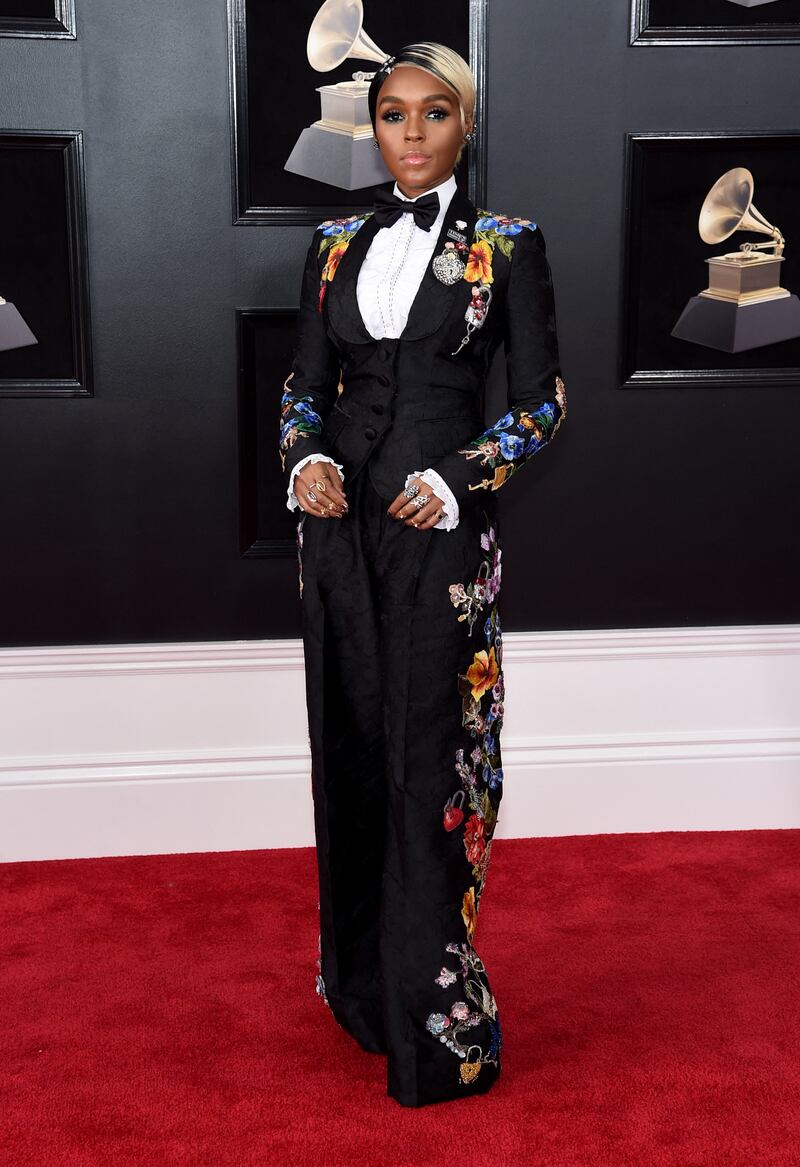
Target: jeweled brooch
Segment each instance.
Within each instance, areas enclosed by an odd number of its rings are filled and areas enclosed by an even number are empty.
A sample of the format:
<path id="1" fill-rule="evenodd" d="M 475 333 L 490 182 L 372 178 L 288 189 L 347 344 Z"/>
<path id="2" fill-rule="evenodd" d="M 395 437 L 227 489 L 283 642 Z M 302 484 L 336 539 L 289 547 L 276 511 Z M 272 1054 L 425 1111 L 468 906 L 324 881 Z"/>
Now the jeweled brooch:
<path id="1" fill-rule="evenodd" d="M 434 258 L 432 265 L 433 272 L 438 280 L 447 285 L 453 285 L 463 278 L 466 269 L 466 265 L 459 255 L 460 250 L 467 250 L 465 243 L 456 243 L 448 241 L 442 253 Z"/>
<path id="2" fill-rule="evenodd" d="M 478 283 L 472 285 L 471 299 L 464 316 L 467 323 L 467 331 L 459 346 L 451 355 L 457 355 L 469 341 L 473 332 L 483 325 L 492 296 L 491 288 L 488 284 Z"/>

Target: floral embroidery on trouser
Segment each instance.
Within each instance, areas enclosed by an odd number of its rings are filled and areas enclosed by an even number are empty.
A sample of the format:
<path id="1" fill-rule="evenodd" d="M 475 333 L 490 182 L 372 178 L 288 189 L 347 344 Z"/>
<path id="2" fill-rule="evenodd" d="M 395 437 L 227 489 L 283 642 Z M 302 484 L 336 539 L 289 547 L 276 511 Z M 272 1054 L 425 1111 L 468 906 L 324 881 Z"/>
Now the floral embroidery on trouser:
<path id="1" fill-rule="evenodd" d="M 462 724 L 474 742 L 472 750 L 460 746 L 455 755 L 455 770 L 461 784 L 444 806 L 443 827 L 448 833 L 463 828 L 463 843 L 470 874 L 460 907 L 466 930 L 466 943 L 449 943 L 446 951 L 460 954 L 464 995 L 473 1007 L 462 1000 L 455 1001 L 448 1013 L 430 1013 L 426 1028 L 462 1059 L 461 1080 L 466 1083 L 473 1081 L 486 1061 L 496 1063 L 502 1041 L 496 1003 L 486 979 L 484 966 L 472 946 L 481 894 L 484 890 L 502 788 L 503 774 L 499 740 L 503 717 L 504 682 L 502 668 L 502 636 L 497 601 L 501 575 L 501 553 L 493 523 L 487 518 L 487 527 L 480 537 L 484 554 L 477 577 L 466 585 L 460 582 L 449 586 L 452 605 L 463 610 L 457 619 L 467 622 L 471 633 L 480 611 L 490 605 L 482 627 L 486 647 L 473 652 L 472 660 L 457 681 L 462 700 Z M 459 975 L 444 966 L 434 981 L 442 987 L 455 983 Z M 468 1031 L 486 1021 L 489 1036 L 481 1045 Z"/>
<path id="2" fill-rule="evenodd" d="M 317 995 L 321 998 L 322 1002 L 330 1008 L 325 983 L 321 971 L 321 932 L 318 935 L 318 954 L 316 964 L 318 971 L 315 977 L 315 987 Z M 318 901 L 318 910 L 320 905 Z"/>
<path id="3" fill-rule="evenodd" d="M 298 579 L 299 593 L 301 600 L 303 593 L 302 559 L 303 549 L 303 527 L 308 512 L 304 512 L 300 517 L 297 524 L 296 535 L 297 560 L 298 564 Z"/>
<path id="4" fill-rule="evenodd" d="M 474 949 L 468 944 L 448 943 L 445 950 L 458 956 L 460 968 L 457 973 L 444 966 L 435 982 L 445 987 L 461 979 L 461 989 L 466 1000 L 457 1000 L 448 1013 L 431 1013 L 427 1020 L 427 1029 L 457 1055 L 462 1061 L 460 1068 L 461 1082 L 468 1083 L 474 1081 L 480 1072 L 481 1066 L 488 1062 L 498 1065 L 498 1055 L 502 1047 L 502 1035 L 495 999 L 489 987 L 483 964 Z M 487 1022 L 489 1033 L 488 1048 L 470 1040 L 473 1035 L 470 1031 L 483 1022 Z"/>

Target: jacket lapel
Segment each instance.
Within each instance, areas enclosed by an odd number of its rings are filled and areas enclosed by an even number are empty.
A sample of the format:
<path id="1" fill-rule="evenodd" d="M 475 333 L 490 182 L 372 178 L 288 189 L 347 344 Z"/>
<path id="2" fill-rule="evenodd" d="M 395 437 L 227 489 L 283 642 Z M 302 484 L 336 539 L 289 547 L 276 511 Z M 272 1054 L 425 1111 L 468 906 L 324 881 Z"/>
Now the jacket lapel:
<path id="1" fill-rule="evenodd" d="M 369 212 L 362 225 L 351 240 L 337 267 L 325 298 L 330 324 L 338 336 L 353 343 L 368 343 L 374 340 L 364 323 L 358 305 L 356 292 L 358 273 L 372 241 L 379 228 L 373 213 Z"/>
<path id="2" fill-rule="evenodd" d="M 457 220 L 466 221 L 466 226 L 457 230 L 466 237 L 467 245 L 471 243 L 478 210 L 458 187 L 453 195 L 445 215 L 441 229 L 415 298 L 412 303 L 406 326 L 401 338 L 415 340 L 429 335 L 437 330 L 459 296 L 464 299 L 465 306 L 471 296 L 471 286 L 462 278 L 451 285 L 442 283 L 436 276 L 433 269 L 433 260 L 444 251 L 448 230 L 454 228 Z"/>
<path id="3" fill-rule="evenodd" d="M 460 294 L 467 304 L 472 286 L 462 279 L 451 285 L 443 284 L 433 272 L 433 260 L 444 250 L 448 230 L 455 227 L 456 220 L 463 220 L 467 226 L 458 229 L 471 244 L 478 211 L 466 194 L 458 187 L 451 199 L 429 261 L 411 307 L 406 325 L 399 338 L 416 340 L 431 334 L 439 327 Z M 349 244 L 338 265 L 326 297 L 330 325 L 340 337 L 353 343 L 373 343 L 374 339 L 364 323 L 357 301 L 357 281 L 361 265 L 379 228 L 373 214 L 369 214 Z"/>

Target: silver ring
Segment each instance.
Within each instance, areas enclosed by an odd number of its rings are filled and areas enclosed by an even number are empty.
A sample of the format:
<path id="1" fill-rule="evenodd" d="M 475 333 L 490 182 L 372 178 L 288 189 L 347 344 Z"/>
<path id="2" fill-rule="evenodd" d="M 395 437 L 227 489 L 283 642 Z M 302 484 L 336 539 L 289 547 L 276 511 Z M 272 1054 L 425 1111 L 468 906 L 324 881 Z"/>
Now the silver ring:
<path id="1" fill-rule="evenodd" d="M 420 488 L 418 484 L 412 484 L 407 487 L 403 490 L 403 493 L 406 498 L 413 499 L 419 492 Z"/>
<path id="2" fill-rule="evenodd" d="M 318 502 L 317 496 L 311 488 L 307 492 L 307 498 L 311 501 Z"/>
<path id="3" fill-rule="evenodd" d="M 419 509 L 425 506 L 425 504 L 430 500 L 430 495 L 424 494 L 425 495 L 420 495 L 413 500 L 413 505 Z"/>

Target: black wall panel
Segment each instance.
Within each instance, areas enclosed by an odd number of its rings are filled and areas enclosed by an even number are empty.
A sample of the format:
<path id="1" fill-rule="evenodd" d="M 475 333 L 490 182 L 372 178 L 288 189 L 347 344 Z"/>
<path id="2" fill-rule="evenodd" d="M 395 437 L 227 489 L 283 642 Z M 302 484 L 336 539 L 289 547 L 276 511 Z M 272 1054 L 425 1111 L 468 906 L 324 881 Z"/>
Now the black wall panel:
<path id="1" fill-rule="evenodd" d="M 295 554 L 255 556 L 242 552 L 238 310 L 293 306 L 311 230 L 306 226 L 232 225 L 226 9 L 223 3 L 84 0 L 76 6 L 77 40 L 0 37 L 0 129 L 81 130 L 85 168 L 94 394 L 84 397 L 0 398 L 0 644 L 12 646 L 298 636 L 300 609 Z M 488 205 L 542 223 L 552 264 L 569 416 L 554 442 L 502 491 L 504 629 L 572 629 L 794 621 L 800 617 L 797 537 L 800 386 L 619 389 L 625 132 L 678 130 L 771 131 L 791 126 L 796 96 L 796 46 L 630 46 L 628 2 L 489 0 Z M 800 216 L 779 224 L 793 257 L 800 248 Z M 286 369 L 273 371 L 276 410 Z"/>

